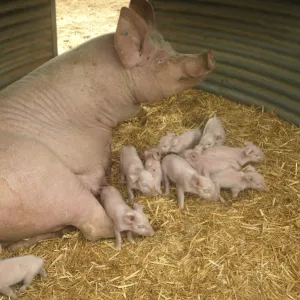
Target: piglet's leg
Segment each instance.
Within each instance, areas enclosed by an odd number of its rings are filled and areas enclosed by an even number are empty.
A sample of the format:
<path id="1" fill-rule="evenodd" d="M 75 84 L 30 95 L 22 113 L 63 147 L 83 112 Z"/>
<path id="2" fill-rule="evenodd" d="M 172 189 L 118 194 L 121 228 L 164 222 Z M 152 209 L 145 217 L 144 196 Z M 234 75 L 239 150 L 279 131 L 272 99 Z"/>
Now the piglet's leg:
<path id="1" fill-rule="evenodd" d="M 128 185 L 127 184 L 128 195 L 131 202 L 132 204 L 134 201 L 134 195 L 132 190 L 130 186 Z"/>
<path id="2" fill-rule="evenodd" d="M 116 240 L 115 245 L 116 250 L 119 251 L 121 250 L 122 239 L 121 236 L 120 231 L 116 228 L 114 228 L 115 236 Z"/>
<path id="3" fill-rule="evenodd" d="M 120 172 L 121 170 L 121 183 L 124 184 L 125 182 L 125 178 L 126 180 L 124 172 L 122 168 L 122 166 Z"/>
<path id="4" fill-rule="evenodd" d="M 23 284 L 19 291 L 21 292 L 21 293 L 25 291 L 27 287 L 31 284 L 34 278 L 35 274 L 31 273 L 27 273 L 25 276 L 24 281 L 23 279 Z"/>
<path id="5" fill-rule="evenodd" d="M 39 272 L 39 275 L 43 278 L 47 278 L 47 273 L 45 269 L 45 268 L 42 267 Z"/>
<path id="6" fill-rule="evenodd" d="M 131 231 L 127 231 L 127 239 L 131 244 L 135 244 L 135 242 L 132 236 L 132 232 Z"/>
<path id="7" fill-rule="evenodd" d="M 234 197 L 235 199 L 238 195 L 240 191 L 239 189 L 231 189 L 233 199 Z"/>
<path id="8" fill-rule="evenodd" d="M 182 186 L 178 184 L 176 185 L 177 201 L 180 209 L 183 209 L 184 207 L 184 190 Z"/>
<path id="9" fill-rule="evenodd" d="M 164 171 L 163 176 L 165 188 L 165 195 L 169 195 L 170 191 L 170 182 L 166 173 Z"/>
<path id="10" fill-rule="evenodd" d="M 5 295 L 9 297 L 14 300 L 18 298 L 17 296 L 10 287 L 1 287 L 0 289 L 0 293 Z"/>

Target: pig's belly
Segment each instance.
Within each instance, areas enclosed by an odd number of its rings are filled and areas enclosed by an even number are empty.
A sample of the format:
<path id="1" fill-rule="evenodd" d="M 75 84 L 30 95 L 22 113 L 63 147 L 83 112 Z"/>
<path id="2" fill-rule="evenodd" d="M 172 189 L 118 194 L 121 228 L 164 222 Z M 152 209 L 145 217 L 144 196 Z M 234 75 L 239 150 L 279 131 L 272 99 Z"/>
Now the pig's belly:
<path id="1" fill-rule="evenodd" d="M 80 203 L 76 202 L 76 197 L 81 189 L 80 185 L 76 177 L 48 148 L 36 141 L 16 136 L 12 134 L 6 135 L 0 132 L 1 139 L 0 148 L 0 241 L 10 241 L 33 236 L 37 234 L 59 230 L 72 222 L 77 209 L 81 210 Z"/>
<path id="2" fill-rule="evenodd" d="M 57 156 L 59 156 L 66 166 L 76 174 L 85 174 L 90 173 L 96 170 L 101 166 L 105 169 L 108 167 L 111 153 L 111 148 L 112 134 L 110 130 L 98 128 L 84 128 L 67 127 L 59 129 L 59 134 L 42 134 L 38 137 L 41 141 L 54 151 Z"/>

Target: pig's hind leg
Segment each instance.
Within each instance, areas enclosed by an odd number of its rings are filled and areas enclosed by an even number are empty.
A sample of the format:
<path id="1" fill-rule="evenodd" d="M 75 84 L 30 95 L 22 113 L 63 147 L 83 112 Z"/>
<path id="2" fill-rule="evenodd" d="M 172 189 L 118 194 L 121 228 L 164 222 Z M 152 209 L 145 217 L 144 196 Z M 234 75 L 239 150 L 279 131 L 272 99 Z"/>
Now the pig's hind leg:
<path id="1" fill-rule="evenodd" d="M 9 297 L 14 300 L 18 298 L 17 296 L 10 287 L 5 287 L 1 286 L 0 289 L 0 293 Z"/>
<path id="2" fill-rule="evenodd" d="M 32 282 L 36 274 L 35 272 L 28 272 L 25 276 L 23 281 L 23 285 L 21 287 L 19 291 L 21 292 L 21 293 L 25 291 Z"/>

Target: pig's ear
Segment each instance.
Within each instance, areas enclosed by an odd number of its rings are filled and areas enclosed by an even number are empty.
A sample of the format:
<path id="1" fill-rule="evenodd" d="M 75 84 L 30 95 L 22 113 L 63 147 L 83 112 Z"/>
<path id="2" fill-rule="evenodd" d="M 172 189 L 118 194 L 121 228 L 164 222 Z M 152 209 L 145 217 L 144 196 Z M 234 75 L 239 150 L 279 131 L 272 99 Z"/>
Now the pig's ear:
<path id="1" fill-rule="evenodd" d="M 130 211 L 132 212 L 127 212 L 124 217 L 124 221 L 128 224 L 132 224 L 133 223 L 135 219 L 135 215 L 134 212 Z"/>
<path id="2" fill-rule="evenodd" d="M 139 174 L 131 174 L 129 175 L 131 182 L 132 180 L 132 183 L 138 182 L 137 181 L 139 177 Z"/>
<path id="3" fill-rule="evenodd" d="M 251 183 L 253 179 L 252 175 L 246 174 L 245 173 L 245 177 L 244 177 L 246 181 L 250 183 L 250 181 Z"/>
<path id="4" fill-rule="evenodd" d="M 194 174 L 191 179 L 191 186 L 196 187 L 200 187 L 201 185 L 200 179 L 196 176 Z"/>
<path id="5" fill-rule="evenodd" d="M 178 137 L 177 139 L 176 137 L 172 139 L 172 146 L 176 146 L 178 143 Z"/>
<path id="6" fill-rule="evenodd" d="M 152 160 L 150 160 L 147 162 L 147 166 L 150 167 L 152 166 Z"/>
<path id="7" fill-rule="evenodd" d="M 199 153 L 195 152 L 197 151 L 192 151 L 190 155 L 191 159 L 194 161 L 198 159 L 199 157 Z"/>
<path id="8" fill-rule="evenodd" d="M 244 145 L 246 146 L 253 145 L 253 143 L 249 141 L 244 141 Z"/>
<path id="9" fill-rule="evenodd" d="M 148 28 L 146 23 L 134 10 L 124 7 L 121 10 L 116 32 L 114 36 L 114 42 L 115 48 L 117 52 L 121 62 L 124 67 L 129 69 L 134 67 L 138 65 L 144 61 L 150 52 L 152 47 L 148 32 Z"/>
<path id="10" fill-rule="evenodd" d="M 154 151 L 153 153 L 153 157 L 154 159 L 159 161 L 161 157 L 161 155 L 159 151 Z"/>
<path id="11" fill-rule="evenodd" d="M 132 9 L 144 19 L 148 25 L 150 25 L 153 27 L 155 27 L 155 17 L 154 10 L 152 6 L 148 1 L 144 0 L 131 0 L 129 6 L 130 9 Z"/>
<path id="12" fill-rule="evenodd" d="M 254 150 L 250 147 L 246 149 L 245 148 L 245 152 L 246 156 L 249 156 L 253 151 Z"/>
<path id="13" fill-rule="evenodd" d="M 247 172 L 252 171 L 250 172 L 255 171 L 256 171 L 255 167 L 251 165 L 249 165 L 245 168 L 245 172 Z"/>
<path id="14" fill-rule="evenodd" d="M 134 210 L 136 210 L 138 212 L 143 213 L 143 205 L 136 203 L 133 204 Z"/>

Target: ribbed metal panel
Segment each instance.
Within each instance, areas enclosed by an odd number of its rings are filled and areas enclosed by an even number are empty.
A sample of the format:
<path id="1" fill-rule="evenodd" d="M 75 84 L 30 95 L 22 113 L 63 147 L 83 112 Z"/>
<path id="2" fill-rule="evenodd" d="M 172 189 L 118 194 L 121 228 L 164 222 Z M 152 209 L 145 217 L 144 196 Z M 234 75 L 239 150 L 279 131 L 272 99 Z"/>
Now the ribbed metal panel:
<path id="1" fill-rule="evenodd" d="M 267 109 L 274 109 L 283 118 L 295 124 L 300 127 L 300 1 L 272 1 L 268 0 L 262 1 L 250 0 L 246 1 L 236 0 L 185 0 L 180 1 L 164 0 L 152 0 L 155 9 L 158 28 L 177 51 L 185 53 L 198 53 L 206 49 L 213 49 L 217 63 L 217 68 L 209 78 L 201 83 L 198 88 L 221 95 L 238 102 L 263 106 Z"/>
<path id="2" fill-rule="evenodd" d="M 0 2 L 0 89 L 19 79 L 50 59 L 57 55 L 56 17 L 55 10 L 55 0 L 8 0 Z"/>

